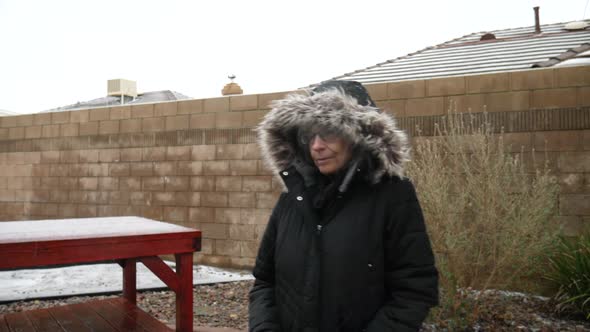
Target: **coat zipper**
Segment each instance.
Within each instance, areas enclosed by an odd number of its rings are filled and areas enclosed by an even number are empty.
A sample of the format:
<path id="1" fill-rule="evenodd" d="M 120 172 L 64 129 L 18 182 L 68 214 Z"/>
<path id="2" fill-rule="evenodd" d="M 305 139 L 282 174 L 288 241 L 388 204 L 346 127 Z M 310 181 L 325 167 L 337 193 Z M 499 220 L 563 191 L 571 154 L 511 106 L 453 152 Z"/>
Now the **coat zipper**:
<path id="1" fill-rule="evenodd" d="M 316 228 L 316 234 L 319 236 L 321 234 L 322 228 L 323 226 L 320 224 L 318 224 Z"/>

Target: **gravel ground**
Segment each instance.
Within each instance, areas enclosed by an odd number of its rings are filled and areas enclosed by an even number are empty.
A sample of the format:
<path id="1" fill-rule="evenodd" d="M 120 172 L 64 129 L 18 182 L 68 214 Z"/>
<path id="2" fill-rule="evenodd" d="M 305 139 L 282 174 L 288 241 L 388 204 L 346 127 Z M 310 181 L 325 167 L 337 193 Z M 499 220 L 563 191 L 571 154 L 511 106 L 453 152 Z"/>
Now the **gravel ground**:
<path id="1" fill-rule="evenodd" d="M 542 332 L 559 331 L 590 331 L 590 321 L 585 321 L 580 317 L 558 317 L 553 313 L 551 304 L 546 298 L 499 291 L 487 291 L 483 293 L 478 293 L 482 303 L 479 309 L 480 319 L 473 326 L 462 328 L 466 331 L 536 331 Z M 235 282 L 196 286 L 194 290 L 194 321 L 199 331 L 242 331 L 247 329 L 248 315 L 248 293 L 253 283 L 251 280 Z M 138 305 L 151 315 L 171 326 L 175 325 L 175 298 L 174 293 L 167 291 L 149 291 L 138 293 Z M 78 303 L 94 299 L 101 299 L 113 296 L 73 297 L 61 299 L 12 302 L 7 304 L 0 304 L 0 315 L 7 313 L 49 307 L 58 305 Z M 447 322 L 443 321 L 424 325 L 423 332 L 448 330 Z M 205 329 L 201 327 L 225 327 L 231 329 Z"/>

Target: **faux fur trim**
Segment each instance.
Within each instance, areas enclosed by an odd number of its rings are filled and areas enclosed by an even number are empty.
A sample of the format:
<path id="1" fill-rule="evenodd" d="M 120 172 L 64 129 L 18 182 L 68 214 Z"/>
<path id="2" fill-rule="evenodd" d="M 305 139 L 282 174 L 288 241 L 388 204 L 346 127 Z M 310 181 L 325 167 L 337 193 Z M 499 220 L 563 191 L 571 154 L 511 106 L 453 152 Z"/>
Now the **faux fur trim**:
<path id="1" fill-rule="evenodd" d="M 315 126 L 320 126 L 337 131 L 354 145 L 371 154 L 377 162 L 374 172 L 371 177 L 372 183 L 377 183 L 385 175 L 404 177 L 404 165 L 409 159 L 409 146 L 406 134 L 397 128 L 396 121 L 391 115 L 381 112 L 377 108 L 359 105 L 355 99 L 336 89 L 333 89 L 311 95 L 291 94 L 284 99 L 272 102 L 272 109 L 265 117 L 257 128 L 259 144 L 261 148 L 263 158 L 270 168 L 276 173 L 289 167 L 296 155 L 297 144 L 296 135 L 299 128 L 309 128 Z"/>

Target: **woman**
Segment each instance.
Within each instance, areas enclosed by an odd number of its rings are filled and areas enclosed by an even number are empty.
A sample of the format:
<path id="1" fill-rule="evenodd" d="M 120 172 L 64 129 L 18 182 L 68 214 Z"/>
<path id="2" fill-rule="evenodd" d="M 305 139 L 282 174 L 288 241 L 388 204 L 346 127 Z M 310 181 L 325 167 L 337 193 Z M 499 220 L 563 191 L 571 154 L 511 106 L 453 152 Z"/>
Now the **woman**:
<path id="1" fill-rule="evenodd" d="M 274 209 L 261 242 L 253 273 L 256 279 L 250 294 L 250 331 L 417 331 L 432 306 L 438 302 L 438 280 L 432 252 L 418 201 L 412 183 L 403 177 L 404 164 L 408 159 L 407 136 L 397 128 L 392 117 L 379 111 L 362 85 L 351 81 L 329 81 L 318 86 L 308 95 L 294 94 L 275 103 L 258 128 L 260 144 L 265 160 L 282 179 L 286 190 L 280 197 Z"/>

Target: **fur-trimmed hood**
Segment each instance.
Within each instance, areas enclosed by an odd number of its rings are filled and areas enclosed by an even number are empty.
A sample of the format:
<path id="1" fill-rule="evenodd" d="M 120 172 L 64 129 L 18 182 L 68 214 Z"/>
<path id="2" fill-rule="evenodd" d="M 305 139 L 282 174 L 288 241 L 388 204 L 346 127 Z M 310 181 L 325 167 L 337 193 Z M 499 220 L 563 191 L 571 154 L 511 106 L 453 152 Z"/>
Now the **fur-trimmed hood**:
<path id="1" fill-rule="evenodd" d="M 373 172 L 370 176 L 371 182 L 375 183 L 379 182 L 383 175 L 404 177 L 404 165 L 409 159 L 409 149 L 407 135 L 397 128 L 396 121 L 391 115 L 381 112 L 376 107 L 360 105 L 355 98 L 344 93 L 341 89 L 334 88 L 312 94 L 291 94 L 284 99 L 275 101 L 271 104 L 272 108 L 257 128 L 259 141 L 263 158 L 268 165 L 276 174 L 290 166 L 298 155 L 300 149 L 296 139 L 300 128 L 322 127 L 337 133 L 352 143 L 355 148 L 371 156 L 374 162 Z"/>

